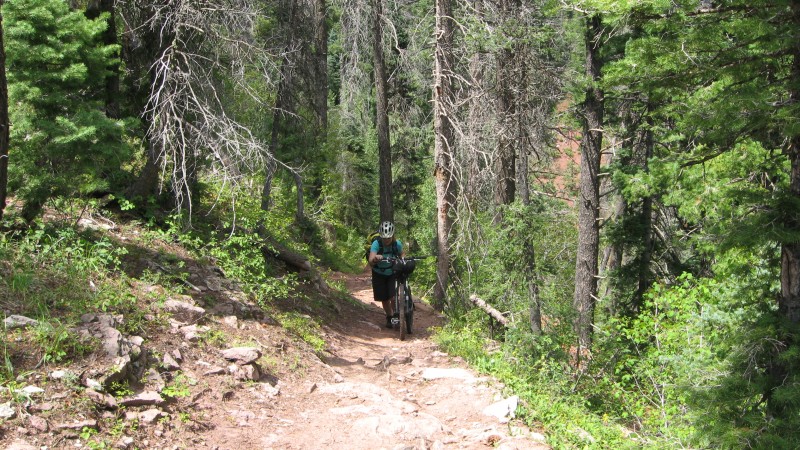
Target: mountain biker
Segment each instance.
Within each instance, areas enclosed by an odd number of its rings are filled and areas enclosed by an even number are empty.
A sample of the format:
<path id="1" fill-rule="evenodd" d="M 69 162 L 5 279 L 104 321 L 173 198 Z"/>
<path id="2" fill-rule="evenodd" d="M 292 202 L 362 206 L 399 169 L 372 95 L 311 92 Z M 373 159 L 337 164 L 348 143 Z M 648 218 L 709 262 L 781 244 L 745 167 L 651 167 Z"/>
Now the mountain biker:
<path id="1" fill-rule="evenodd" d="M 372 284 L 374 301 L 380 301 L 386 315 L 386 328 L 392 328 L 392 318 L 396 313 L 394 309 L 395 280 L 396 276 L 392 268 L 392 264 L 383 259 L 405 257 L 402 242 L 394 237 L 394 224 L 389 221 L 383 221 L 379 228 L 380 239 L 373 241 L 370 250 L 368 260 L 372 270 Z"/>

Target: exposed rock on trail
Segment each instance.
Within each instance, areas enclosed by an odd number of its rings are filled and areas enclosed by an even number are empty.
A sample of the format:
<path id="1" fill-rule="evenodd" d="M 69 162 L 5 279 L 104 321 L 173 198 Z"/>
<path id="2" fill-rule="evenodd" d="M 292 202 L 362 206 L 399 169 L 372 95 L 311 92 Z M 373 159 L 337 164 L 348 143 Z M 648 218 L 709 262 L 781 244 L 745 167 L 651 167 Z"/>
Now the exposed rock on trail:
<path id="1" fill-rule="evenodd" d="M 516 397 L 502 398 L 500 385 L 469 370 L 463 361 L 441 352 L 430 339 L 429 328 L 441 324 L 441 319 L 429 306 L 418 302 L 414 320 L 414 332 L 401 342 L 398 330 L 385 329 L 383 310 L 372 301 L 368 274 L 340 276 L 352 297 L 330 295 L 320 300 L 327 317 L 322 327 L 327 347 L 317 354 L 305 342 L 287 334 L 278 322 L 247 302 L 237 287 L 200 267 L 191 267 L 193 295 L 178 295 L 161 302 L 150 303 L 147 321 L 139 336 L 123 334 L 125 318 L 102 314 L 86 314 L 76 331 L 99 342 L 98 353 L 67 367 L 44 367 L 17 381 L 31 386 L 4 396 L 0 421 L 0 448 L 84 448 L 100 443 L 122 449 L 365 449 L 545 449 L 544 437 L 515 421 Z M 155 286 L 141 286 L 144 297 L 148 291 L 164 294 Z M 220 291 L 209 288 L 205 280 L 228 287 Z M 300 302 L 295 309 L 308 309 Z"/>
<path id="2" fill-rule="evenodd" d="M 320 364 L 323 370 L 310 377 L 305 384 L 284 385 L 267 410 L 229 410 L 238 423 L 230 425 L 225 441 L 214 441 L 221 449 L 249 445 L 253 448 L 299 449 L 461 449 L 545 449 L 544 437 L 514 422 L 509 400 L 516 406 L 516 398 L 504 399 L 500 396 L 499 386 L 486 378 L 476 376 L 459 360 L 439 351 L 429 339 L 428 329 L 442 320 L 427 305 L 419 304 L 415 316 L 416 331 L 404 341 L 399 341 L 399 331 L 382 328 L 383 312 L 371 299 L 368 277 L 362 276 L 347 279 L 348 288 L 359 304 L 341 304 L 341 320 L 326 326 L 329 353 Z"/>

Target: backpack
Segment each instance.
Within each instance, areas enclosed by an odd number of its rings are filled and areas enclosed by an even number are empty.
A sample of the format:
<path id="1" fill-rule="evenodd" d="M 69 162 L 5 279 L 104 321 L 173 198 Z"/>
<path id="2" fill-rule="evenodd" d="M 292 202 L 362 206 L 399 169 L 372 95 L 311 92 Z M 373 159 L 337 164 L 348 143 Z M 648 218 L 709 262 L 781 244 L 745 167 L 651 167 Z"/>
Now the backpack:
<path id="1" fill-rule="evenodd" d="M 381 239 L 378 231 L 374 231 L 368 235 L 367 239 L 367 243 L 365 246 L 365 251 L 364 255 L 367 262 L 369 262 L 369 255 L 372 244 L 374 242 Z M 399 253 L 396 240 L 392 242 L 393 250 L 394 255 Z M 383 254 L 383 245 L 379 242 L 379 247 L 378 254 Z"/>

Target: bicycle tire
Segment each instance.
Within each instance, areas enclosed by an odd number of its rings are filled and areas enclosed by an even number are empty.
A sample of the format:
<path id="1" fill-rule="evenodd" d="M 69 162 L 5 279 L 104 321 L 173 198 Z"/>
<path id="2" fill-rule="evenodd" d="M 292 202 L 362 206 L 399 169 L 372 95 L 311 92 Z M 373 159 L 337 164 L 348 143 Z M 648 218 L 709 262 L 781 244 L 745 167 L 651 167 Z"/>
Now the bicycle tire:
<path id="1" fill-rule="evenodd" d="M 414 309 L 413 306 L 413 300 L 409 298 L 406 308 L 406 321 L 405 319 L 407 330 L 407 334 L 412 334 L 413 318 Z"/>
<path id="2" fill-rule="evenodd" d="M 403 299 L 397 302 L 400 307 L 399 315 L 400 323 L 400 340 L 404 340 L 406 336 L 407 329 L 406 318 L 407 320 L 406 313 L 405 290 L 402 284 L 398 283 L 397 295 L 396 299 Z"/>

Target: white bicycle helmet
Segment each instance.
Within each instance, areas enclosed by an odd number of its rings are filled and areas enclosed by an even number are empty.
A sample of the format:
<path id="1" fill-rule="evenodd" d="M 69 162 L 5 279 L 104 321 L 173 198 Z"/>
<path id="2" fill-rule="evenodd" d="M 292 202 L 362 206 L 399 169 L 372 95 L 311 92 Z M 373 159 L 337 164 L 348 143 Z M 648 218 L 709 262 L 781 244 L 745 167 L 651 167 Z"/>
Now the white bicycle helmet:
<path id="1" fill-rule="evenodd" d="M 381 238 L 391 238 L 394 234 L 394 227 L 393 222 L 385 221 L 381 223 L 379 229 L 379 233 Z"/>

